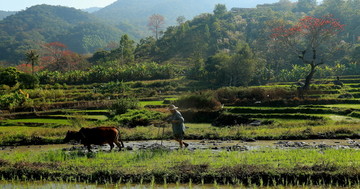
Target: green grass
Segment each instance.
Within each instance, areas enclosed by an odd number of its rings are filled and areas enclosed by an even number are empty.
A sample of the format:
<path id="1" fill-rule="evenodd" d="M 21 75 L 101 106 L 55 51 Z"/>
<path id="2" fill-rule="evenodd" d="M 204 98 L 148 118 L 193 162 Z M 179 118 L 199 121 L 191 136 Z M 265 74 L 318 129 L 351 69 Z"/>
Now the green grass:
<path id="1" fill-rule="evenodd" d="M 38 127 L 16 126 L 0 126 L 0 145 L 23 145 L 40 144 L 38 143 L 45 144 L 58 143 L 64 138 L 67 131 L 72 128 L 68 127 L 50 128 Z"/>
<path id="2" fill-rule="evenodd" d="M 82 118 L 87 119 L 105 120 L 106 120 L 109 118 L 105 115 L 81 115 Z M 67 118 L 76 118 L 80 116 L 76 115 L 50 115 L 53 117 L 58 117 L 66 119 Z"/>
<path id="3" fill-rule="evenodd" d="M 356 109 L 360 109 L 360 104 L 331 104 L 327 105 L 321 105 L 323 106 L 333 108 L 338 108 L 351 109 L 349 108 Z"/>
<path id="4" fill-rule="evenodd" d="M 128 182 L 139 183 L 162 183 L 191 182 L 196 184 L 207 183 L 229 184 L 266 186 L 271 185 L 279 186 L 302 185 L 309 185 L 324 184 L 336 186 L 350 186 L 354 184 L 360 184 L 359 181 L 348 175 L 356 175 L 360 173 L 360 151 L 355 149 L 283 149 L 263 148 L 261 149 L 241 152 L 233 151 L 221 151 L 199 150 L 193 151 L 183 150 L 175 151 L 153 150 L 128 151 L 108 153 L 102 152 L 89 154 L 78 151 L 67 151 L 59 150 L 7 153 L 0 153 L 0 159 L 3 165 L 0 171 L 0 175 L 4 179 L 29 178 L 45 178 L 52 180 L 105 183 L 124 183 Z"/>
<path id="5" fill-rule="evenodd" d="M 359 122 L 335 117 L 337 119 L 324 121 L 322 120 L 300 120 L 274 119 L 274 123 L 270 125 L 254 126 L 244 125 L 228 127 L 215 127 L 207 123 L 192 124 L 194 123 L 185 123 L 186 128 L 185 140 L 194 139 L 229 139 L 238 140 L 248 138 L 272 140 L 289 139 L 297 139 L 322 138 L 325 136 L 329 138 L 339 138 L 352 137 L 360 132 L 360 126 Z M 26 145 L 31 144 L 32 139 L 40 138 L 47 139 L 42 141 L 50 144 L 54 143 L 58 143 L 61 139 L 65 137 L 67 130 L 79 130 L 79 128 L 69 126 L 51 127 L 47 125 L 43 127 L 35 126 L 30 127 L 20 126 L 11 126 L 10 122 L 8 126 L 0 126 L 0 133 L 0 145 L 12 145 L 19 144 L 19 140 L 26 139 L 25 143 Z M 162 137 L 162 128 L 152 126 L 129 128 L 120 128 L 122 139 L 127 140 L 147 140 L 172 139 L 172 133 L 171 126 L 167 124 Z M 85 126 L 104 126 L 108 125 L 113 126 L 117 126 L 116 123 L 112 123 L 102 122 L 97 125 L 86 121 Z"/>
<path id="6" fill-rule="evenodd" d="M 166 105 L 168 104 L 164 104 L 164 100 L 174 101 L 178 99 L 177 97 L 167 97 L 163 100 L 159 101 L 140 101 L 140 106 L 143 107 L 147 105 Z"/>
<path id="7" fill-rule="evenodd" d="M 52 119 L 38 118 L 40 119 L 35 118 L 32 118 L 28 119 L 17 119 L 7 120 L 3 122 L 10 123 L 37 123 L 50 124 L 54 124 L 69 125 L 70 124 L 68 120 L 66 119 Z"/>
<path id="8" fill-rule="evenodd" d="M 96 113 L 98 112 L 103 113 L 107 113 L 111 111 L 107 109 L 103 109 L 89 110 L 75 110 L 71 109 L 73 110 L 66 110 L 66 112 L 73 113 Z"/>
<path id="9" fill-rule="evenodd" d="M 143 107 L 147 105 L 166 105 L 162 102 L 164 101 L 140 101 L 140 106 Z"/>

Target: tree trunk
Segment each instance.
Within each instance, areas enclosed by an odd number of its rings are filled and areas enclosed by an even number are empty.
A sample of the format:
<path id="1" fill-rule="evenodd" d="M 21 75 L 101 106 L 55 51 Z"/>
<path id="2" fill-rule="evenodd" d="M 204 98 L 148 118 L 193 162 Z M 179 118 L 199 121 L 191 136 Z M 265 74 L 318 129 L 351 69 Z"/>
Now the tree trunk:
<path id="1" fill-rule="evenodd" d="M 311 69 L 309 74 L 306 76 L 305 81 L 303 88 L 305 91 L 309 90 L 311 82 L 312 79 L 314 74 L 315 74 L 316 70 L 315 71 L 316 65 L 314 64 L 309 64 L 311 65 Z"/>

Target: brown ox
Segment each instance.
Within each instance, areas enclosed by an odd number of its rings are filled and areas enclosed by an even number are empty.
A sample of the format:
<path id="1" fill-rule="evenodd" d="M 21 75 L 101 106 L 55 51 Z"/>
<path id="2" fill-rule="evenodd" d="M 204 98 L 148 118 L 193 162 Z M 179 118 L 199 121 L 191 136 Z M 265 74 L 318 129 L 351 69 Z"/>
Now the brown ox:
<path id="1" fill-rule="evenodd" d="M 123 146 L 124 147 L 123 141 L 121 139 L 119 131 L 116 127 L 97 127 L 95 128 L 81 128 L 78 132 L 76 131 L 68 131 L 64 140 L 65 143 L 69 142 L 70 140 L 74 140 L 79 142 L 88 148 L 88 151 L 91 152 L 91 144 L 97 145 L 108 144 L 110 145 L 110 152 L 114 147 L 114 142 L 119 148 L 119 152 Z"/>

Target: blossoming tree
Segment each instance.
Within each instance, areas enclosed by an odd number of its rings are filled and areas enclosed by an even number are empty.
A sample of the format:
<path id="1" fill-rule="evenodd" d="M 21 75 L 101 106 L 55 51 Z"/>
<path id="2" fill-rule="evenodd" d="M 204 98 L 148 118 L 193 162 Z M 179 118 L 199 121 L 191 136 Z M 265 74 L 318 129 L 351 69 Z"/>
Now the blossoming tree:
<path id="1" fill-rule="evenodd" d="M 316 18 L 318 17 L 307 16 L 299 20 L 298 23 L 293 26 L 289 27 L 281 26 L 272 29 L 271 39 L 272 38 L 281 45 L 286 48 L 291 48 L 301 60 L 304 64 L 310 66 L 310 72 L 306 75 L 304 86 L 300 89 L 303 91 L 309 89 L 312 78 L 316 71 L 318 66 L 324 64 L 323 58 L 319 58 L 320 49 L 327 49 L 323 47 L 330 47 L 329 42 L 342 30 L 344 26 L 338 20 L 333 18 L 332 15 L 327 15 L 322 17 Z"/>

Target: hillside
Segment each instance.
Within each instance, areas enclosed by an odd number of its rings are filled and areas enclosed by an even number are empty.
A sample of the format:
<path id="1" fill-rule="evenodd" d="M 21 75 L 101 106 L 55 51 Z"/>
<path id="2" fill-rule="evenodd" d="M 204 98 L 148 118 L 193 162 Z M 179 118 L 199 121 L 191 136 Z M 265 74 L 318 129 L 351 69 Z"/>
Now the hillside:
<path id="1" fill-rule="evenodd" d="M 23 59 L 24 52 L 29 49 L 33 48 L 37 48 L 42 44 L 57 41 L 65 44 L 69 49 L 78 53 L 88 53 L 105 46 L 111 41 L 117 41 L 122 32 L 120 30 L 103 23 L 98 19 L 88 13 L 72 8 L 58 6 L 38 5 L 39 6 L 34 6 L 7 17 L 4 20 L 0 21 L 0 32 L 1 36 L 0 45 L 0 51 L 5 53 L 0 53 L 0 60 L 6 61 L 13 64 Z"/>
<path id="2" fill-rule="evenodd" d="M 159 14 L 165 17 L 166 26 L 176 25 L 176 19 L 180 16 L 184 16 L 188 20 L 192 19 L 193 17 L 202 13 L 210 13 L 213 11 L 216 4 L 225 4 L 229 10 L 233 7 L 249 8 L 253 8 L 260 4 L 277 2 L 277 0 L 257 0 L 249 1 L 227 0 L 199 0 L 195 1 L 191 0 L 154 0 L 150 1 L 146 0 L 119 0 L 114 3 L 98 11 L 93 13 L 97 17 L 101 18 L 121 27 L 122 24 L 129 24 L 137 26 L 138 32 L 141 36 L 149 35 L 146 28 L 148 17 L 154 14 Z"/>
<path id="3" fill-rule="evenodd" d="M 16 13 L 15 11 L 1 11 L 0 9 L 0 20 L 1 20 L 8 16 L 12 15 Z"/>

